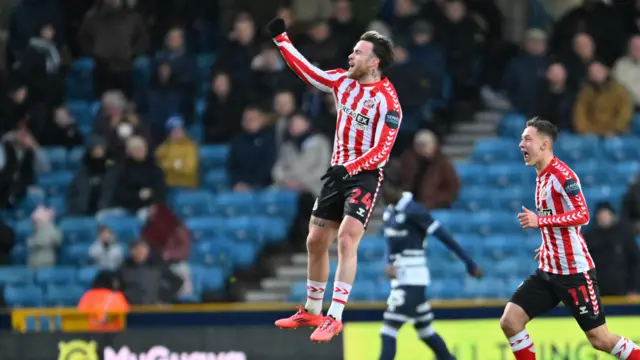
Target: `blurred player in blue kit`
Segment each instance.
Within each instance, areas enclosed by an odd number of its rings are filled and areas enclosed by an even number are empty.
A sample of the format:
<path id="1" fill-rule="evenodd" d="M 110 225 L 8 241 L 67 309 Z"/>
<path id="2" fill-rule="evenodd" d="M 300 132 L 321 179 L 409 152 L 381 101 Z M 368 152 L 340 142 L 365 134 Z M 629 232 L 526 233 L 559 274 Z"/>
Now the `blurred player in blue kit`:
<path id="1" fill-rule="evenodd" d="M 414 199 L 411 193 L 402 191 L 398 173 L 387 171 L 383 188 L 383 198 L 387 207 L 383 214 L 384 232 L 387 243 L 386 272 L 391 281 L 391 291 L 383 317 L 383 325 L 381 329 L 382 349 L 379 360 L 393 360 L 396 354 L 396 337 L 403 324 L 409 322 L 413 324 L 419 337 L 434 353 L 438 360 L 448 360 L 455 359 L 448 349 L 443 339 L 437 334 L 432 325 L 433 315 L 431 307 L 426 296 L 426 289 L 430 282 L 430 274 L 427 265 L 426 247 L 428 236 L 433 235 L 441 241 L 465 263 L 469 274 L 478 279 L 482 277 L 482 271 L 438 221 L 434 220 L 425 207 Z"/>

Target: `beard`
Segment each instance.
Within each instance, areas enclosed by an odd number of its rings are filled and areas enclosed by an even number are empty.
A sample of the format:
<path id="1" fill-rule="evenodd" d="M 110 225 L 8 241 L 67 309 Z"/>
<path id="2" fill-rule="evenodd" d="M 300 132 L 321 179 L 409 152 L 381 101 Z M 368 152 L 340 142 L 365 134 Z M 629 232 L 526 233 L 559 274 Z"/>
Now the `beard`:
<path id="1" fill-rule="evenodd" d="M 356 80 L 360 79 L 366 75 L 367 71 L 367 70 L 363 68 L 356 65 L 348 69 L 348 78 Z"/>

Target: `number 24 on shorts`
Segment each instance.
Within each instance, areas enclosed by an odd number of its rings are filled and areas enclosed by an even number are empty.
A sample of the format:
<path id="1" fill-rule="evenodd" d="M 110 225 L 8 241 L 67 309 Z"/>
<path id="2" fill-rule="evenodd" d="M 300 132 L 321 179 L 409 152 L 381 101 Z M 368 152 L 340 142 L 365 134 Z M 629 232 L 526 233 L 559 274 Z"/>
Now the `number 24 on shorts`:
<path id="1" fill-rule="evenodd" d="M 355 188 L 349 201 L 349 202 L 356 205 L 360 203 L 364 204 L 367 210 L 371 209 L 372 201 L 372 197 L 371 193 L 367 192 L 363 194 L 361 189 L 357 188 Z"/>

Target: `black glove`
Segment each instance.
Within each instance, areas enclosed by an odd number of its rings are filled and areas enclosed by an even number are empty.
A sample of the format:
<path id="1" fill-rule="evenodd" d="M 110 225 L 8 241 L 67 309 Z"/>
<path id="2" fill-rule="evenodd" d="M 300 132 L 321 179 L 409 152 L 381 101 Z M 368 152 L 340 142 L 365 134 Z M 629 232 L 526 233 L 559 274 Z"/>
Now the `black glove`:
<path id="1" fill-rule="evenodd" d="M 268 28 L 273 38 L 285 32 L 286 30 L 285 22 L 282 18 L 276 17 L 268 24 Z"/>
<path id="2" fill-rule="evenodd" d="M 335 185 L 341 186 L 343 180 L 347 178 L 349 175 L 345 167 L 341 165 L 337 165 L 328 169 L 326 173 L 321 177 L 321 180 L 325 180 L 328 179 L 332 180 Z"/>

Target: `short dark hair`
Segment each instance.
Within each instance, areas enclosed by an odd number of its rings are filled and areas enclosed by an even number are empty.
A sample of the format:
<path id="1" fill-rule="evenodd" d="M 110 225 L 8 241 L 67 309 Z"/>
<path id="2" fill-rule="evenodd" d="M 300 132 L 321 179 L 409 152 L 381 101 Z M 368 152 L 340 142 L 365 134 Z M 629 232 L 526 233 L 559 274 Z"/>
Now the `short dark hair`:
<path id="1" fill-rule="evenodd" d="M 391 65 L 394 61 L 394 54 L 393 49 L 394 47 L 392 41 L 388 38 L 375 31 L 366 31 L 360 38 L 360 40 L 371 42 L 373 45 L 373 52 L 378 59 L 380 60 L 379 64 L 379 68 L 382 72 Z"/>
<path id="2" fill-rule="evenodd" d="M 552 143 L 556 143 L 558 136 L 558 129 L 554 124 L 547 120 L 540 119 L 535 117 L 527 121 L 526 127 L 533 127 L 540 133 L 542 133 L 548 136 L 552 139 Z"/>

